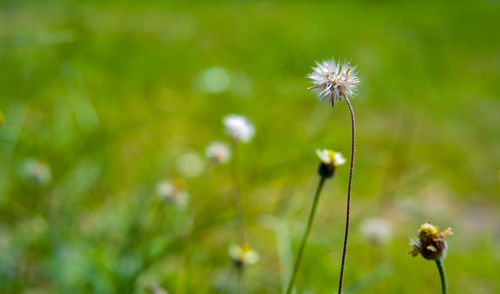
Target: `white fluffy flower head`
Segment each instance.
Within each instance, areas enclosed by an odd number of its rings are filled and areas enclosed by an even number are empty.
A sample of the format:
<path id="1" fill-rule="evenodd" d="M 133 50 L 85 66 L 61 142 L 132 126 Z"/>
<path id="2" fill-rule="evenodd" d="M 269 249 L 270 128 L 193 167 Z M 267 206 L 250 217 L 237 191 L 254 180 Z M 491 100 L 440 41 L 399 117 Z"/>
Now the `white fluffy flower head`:
<path id="1" fill-rule="evenodd" d="M 225 163 L 229 160 L 231 156 L 231 152 L 229 148 L 226 144 L 219 142 L 214 142 L 207 146 L 207 147 L 205 151 L 207 157 L 215 164 L 221 164 Z"/>
<path id="2" fill-rule="evenodd" d="M 317 93 L 320 100 L 334 105 L 335 100 L 340 101 L 353 95 L 356 86 L 359 82 L 355 68 L 348 62 L 337 62 L 333 59 L 329 61 L 316 62 L 316 67 L 313 67 L 313 72 L 307 76 L 313 81 L 314 86 L 313 86 L 308 89 L 313 89 Z"/>
<path id="3" fill-rule="evenodd" d="M 335 166 L 343 165 L 345 162 L 345 160 L 341 153 L 333 151 L 334 150 L 325 149 L 321 149 L 323 150 L 317 149 L 316 152 L 318 157 L 322 163 L 328 165 L 332 164 Z"/>
<path id="4" fill-rule="evenodd" d="M 247 142 L 251 140 L 254 135 L 255 131 L 253 126 L 244 116 L 240 115 L 233 114 L 225 117 L 223 122 L 224 122 L 226 133 L 230 136 L 236 141 Z"/>

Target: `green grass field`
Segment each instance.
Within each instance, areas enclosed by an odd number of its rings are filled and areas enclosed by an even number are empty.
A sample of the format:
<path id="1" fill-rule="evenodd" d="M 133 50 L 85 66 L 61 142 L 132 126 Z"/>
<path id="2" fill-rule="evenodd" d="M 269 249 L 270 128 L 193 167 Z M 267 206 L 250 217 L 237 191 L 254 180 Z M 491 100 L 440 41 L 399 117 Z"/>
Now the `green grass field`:
<path id="1" fill-rule="evenodd" d="M 500 294 L 500 4 L 496 1 L 351 1 L 343 3 L 296 1 L 178 1 L 1 1 L 0 6 L 0 122 L 4 116 L 0 132 L 0 293 L 150 293 L 150 285 L 156 283 L 171 293 L 235 293 L 237 275 L 227 251 L 230 244 L 237 242 L 231 165 L 212 166 L 204 157 L 205 147 L 213 141 L 230 141 L 223 128 L 222 117 L 234 113 L 244 114 L 256 127 L 255 139 L 239 146 L 238 165 L 248 242 L 260 254 L 260 260 L 246 269 L 247 293 L 283 293 L 307 219 L 318 180 L 316 148 L 330 148 L 350 156 L 350 118 L 345 103 L 334 108 L 318 103 L 307 77 L 315 61 L 335 57 L 356 64 L 361 82 L 353 102 L 357 117 L 357 158 L 353 182 L 351 231 L 343 293 L 440 293 L 439 277 L 433 262 L 409 256 L 409 242 L 423 222 L 430 221 L 442 229 L 452 227 L 446 266 L 451 294 Z M 326 183 L 296 283 L 296 293 L 337 293 L 345 218 L 346 195 L 349 164 L 339 167 L 334 179 Z M 156 191 L 158 181 L 183 178 L 190 198 L 185 207 L 162 203 Z M 392 224 L 391 237 L 379 245 L 367 240 L 361 227 L 377 217 Z"/>

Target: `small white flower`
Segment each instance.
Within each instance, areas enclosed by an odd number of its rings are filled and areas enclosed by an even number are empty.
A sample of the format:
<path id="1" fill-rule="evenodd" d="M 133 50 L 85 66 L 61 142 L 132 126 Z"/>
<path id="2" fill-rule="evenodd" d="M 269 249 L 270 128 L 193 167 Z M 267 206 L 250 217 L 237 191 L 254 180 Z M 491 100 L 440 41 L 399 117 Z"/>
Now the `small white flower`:
<path id="1" fill-rule="evenodd" d="M 215 66 L 204 70 L 196 77 L 195 84 L 201 92 L 208 94 L 214 94 L 221 93 L 227 90 L 231 83 L 231 76 L 229 72 L 224 68 L 219 66 Z"/>
<path id="2" fill-rule="evenodd" d="M 159 285 L 155 283 L 151 283 L 148 287 L 152 294 L 168 294 L 168 292 Z"/>
<path id="3" fill-rule="evenodd" d="M 340 62 L 338 63 L 333 59 L 329 61 L 316 62 L 316 67 L 313 67 L 313 72 L 307 76 L 313 81 L 314 86 L 309 89 L 314 89 L 321 101 L 333 104 L 335 100 L 340 101 L 346 97 L 353 96 L 356 85 L 360 83 L 355 69 L 349 62 Z"/>
<path id="4" fill-rule="evenodd" d="M 207 147 L 205 152 L 207 157 L 214 163 L 217 164 L 221 164 L 225 163 L 229 160 L 231 156 L 231 152 L 229 148 L 226 144 L 219 142 L 214 142 L 207 146 Z"/>
<path id="5" fill-rule="evenodd" d="M 235 244 L 232 244 L 229 248 L 229 254 L 232 259 L 236 264 L 241 265 L 246 265 L 255 264 L 259 259 L 259 257 L 258 253 L 251 249 L 249 246 L 245 245 L 240 246 Z"/>
<path id="6" fill-rule="evenodd" d="M 343 165 L 345 162 L 345 160 L 341 153 L 326 149 L 317 149 L 316 151 L 317 155 L 322 163 L 328 165 L 332 164 L 335 166 Z"/>
<path id="7" fill-rule="evenodd" d="M 50 184 L 52 177 L 51 169 L 49 165 L 41 161 L 34 159 L 27 159 L 22 165 L 21 170 L 21 174 L 26 180 L 31 182 L 36 185 L 43 186 Z"/>
<path id="8" fill-rule="evenodd" d="M 185 184 L 182 180 L 176 180 L 172 181 L 162 181 L 157 184 L 156 192 L 164 201 L 182 206 L 186 205 L 189 195 L 184 188 Z"/>
<path id="9" fill-rule="evenodd" d="M 375 244 L 379 244 L 387 242 L 390 238 L 392 234 L 392 224 L 384 219 L 378 218 L 371 218 L 373 219 L 368 219 L 363 222 L 360 228 L 362 235 L 370 242 Z"/>
<path id="10" fill-rule="evenodd" d="M 223 122 L 224 122 L 226 133 L 230 136 L 236 141 L 247 142 L 253 137 L 255 131 L 253 126 L 245 117 L 240 115 L 233 114 L 225 117 Z"/>
<path id="11" fill-rule="evenodd" d="M 185 178 L 193 178 L 198 176 L 204 171 L 205 167 L 205 159 L 198 153 L 193 151 L 189 151 L 182 154 L 177 158 L 176 163 L 176 168 L 180 175 Z"/>

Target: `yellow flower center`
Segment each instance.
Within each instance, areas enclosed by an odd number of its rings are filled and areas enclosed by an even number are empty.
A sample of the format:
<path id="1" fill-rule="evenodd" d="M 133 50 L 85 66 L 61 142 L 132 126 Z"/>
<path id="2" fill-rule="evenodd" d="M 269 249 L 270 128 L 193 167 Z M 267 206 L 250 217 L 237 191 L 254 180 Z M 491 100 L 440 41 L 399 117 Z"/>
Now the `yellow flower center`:
<path id="1" fill-rule="evenodd" d="M 439 231 L 438 227 L 435 226 L 429 223 L 424 223 L 420 228 L 418 232 L 419 232 L 419 237 L 422 239 L 435 238 L 437 235 Z"/>

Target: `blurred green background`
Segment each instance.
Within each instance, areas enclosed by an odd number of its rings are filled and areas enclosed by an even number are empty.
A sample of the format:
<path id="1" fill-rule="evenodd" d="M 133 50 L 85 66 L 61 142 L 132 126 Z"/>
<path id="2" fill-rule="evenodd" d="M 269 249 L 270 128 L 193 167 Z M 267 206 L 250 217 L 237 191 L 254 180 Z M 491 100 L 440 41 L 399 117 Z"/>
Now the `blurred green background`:
<path id="1" fill-rule="evenodd" d="M 455 234 L 448 238 L 449 250 L 445 263 L 452 293 L 500 293 L 500 38 L 500 4 L 496 1 L 354 1 L 350 3 L 266 1 L 169 2 L 157 1 L 2 1 L 0 5 L 0 111 L 5 119 L 0 129 L 0 293 L 150 293 L 153 283 L 172 293 L 234 293 L 236 274 L 226 250 L 236 240 L 230 165 L 212 166 L 204 157 L 205 147 L 214 140 L 229 141 L 223 130 L 222 117 L 239 112 L 255 123 L 256 136 L 250 143 L 240 146 L 239 167 L 249 243 L 260 255 L 260 261 L 248 268 L 248 293 L 281 293 L 305 225 L 317 181 L 315 148 L 331 148 L 349 156 L 350 122 L 346 104 L 339 104 L 333 111 L 305 89 L 311 84 L 306 77 L 315 61 L 330 58 L 348 59 L 358 67 L 361 82 L 354 103 L 358 124 L 358 149 L 353 188 L 352 228 L 345 280 L 345 293 L 441 293 L 435 264 L 420 257 L 411 259 L 409 242 L 422 222 L 430 221 L 441 228 L 452 227 Z M 297 293 L 336 293 L 342 247 L 348 165 L 340 167 L 335 178 L 327 182 L 297 282 Z M 187 206 L 162 203 L 156 192 L 157 182 L 183 178 L 190 197 Z M 373 242 L 364 229 L 377 218 L 390 225 L 384 242 Z"/>

